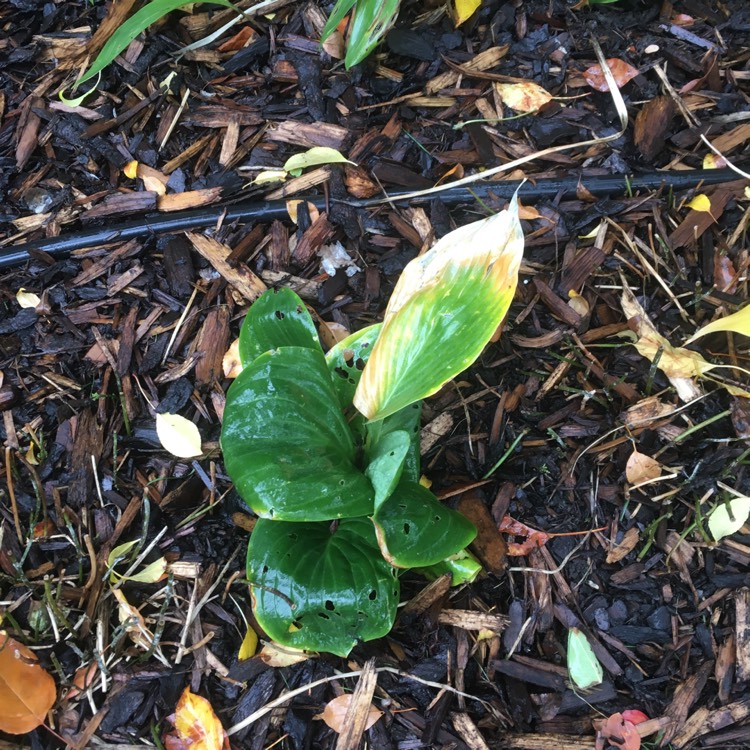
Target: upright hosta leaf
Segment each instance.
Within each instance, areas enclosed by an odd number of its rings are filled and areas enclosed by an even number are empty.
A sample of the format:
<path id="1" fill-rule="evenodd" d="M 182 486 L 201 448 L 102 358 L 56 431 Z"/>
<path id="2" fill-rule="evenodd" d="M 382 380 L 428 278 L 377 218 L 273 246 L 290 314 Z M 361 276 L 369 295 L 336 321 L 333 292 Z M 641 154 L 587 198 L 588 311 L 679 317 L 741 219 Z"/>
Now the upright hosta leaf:
<path id="1" fill-rule="evenodd" d="M 352 334 L 331 348 L 326 355 L 326 360 L 337 395 L 342 408 L 346 408 L 352 403 L 359 380 L 383 325 L 377 324 L 360 330 Z"/>
<path id="2" fill-rule="evenodd" d="M 378 420 L 434 393 L 443 385 L 474 362 L 501 322 L 513 298 L 523 249 L 523 236 L 519 220 L 517 203 L 514 199 L 508 209 L 489 218 L 458 229 L 442 238 L 431 250 L 409 263 L 402 274 L 387 307 L 382 329 L 362 375 L 354 399 L 355 406 L 370 420 Z"/>
<path id="3" fill-rule="evenodd" d="M 358 384 L 383 324 L 377 324 L 354 333 L 332 348 L 326 355 L 326 359 L 334 386 L 343 409 L 350 407 Z M 381 439 L 393 431 L 404 430 L 410 435 L 410 442 L 403 467 L 403 477 L 409 481 L 418 482 L 420 475 L 420 447 L 421 403 L 414 403 L 386 418 L 379 428 Z M 349 426 L 364 444 L 366 436 L 366 429 L 361 415 L 349 416 Z"/>
<path id="4" fill-rule="evenodd" d="M 293 523 L 259 520 L 252 533 L 248 550 L 248 578 L 253 583 L 254 612 L 258 622 L 273 640 L 287 647 L 327 652 L 345 657 L 356 643 L 381 637 L 388 633 L 394 622 L 399 595 L 399 583 L 394 569 L 382 558 L 371 522 L 366 518 L 351 518 L 334 525 L 327 523 Z"/>
<path id="5" fill-rule="evenodd" d="M 355 448 L 353 437 L 341 410 L 321 351 L 300 347 L 285 347 L 262 354 L 238 376 L 228 391 L 221 438 L 226 468 L 241 496 L 259 516 L 284 520 L 325 520 L 365 515 L 372 512 L 374 495 L 370 482 L 354 464 Z"/>
<path id="6" fill-rule="evenodd" d="M 433 494 L 419 484 L 408 482 L 401 482 L 395 492 L 376 510 L 373 519 L 382 554 L 393 566 L 407 568 L 431 566 L 458 552 L 471 543 L 476 535 L 476 528 L 461 514 L 442 505 Z"/>
<path id="7" fill-rule="evenodd" d="M 321 349 L 314 323 L 304 304 L 295 292 L 287 288 L 266 291 L 250 308 L 242 326 L 239 339 L 239 352 L 242 363 L 245 368 L 266 351 L 285 346 L 297 346 L 314 349 Z"/>
<path id="8" fill-rule="evenodd" d="M 409 449 L 411 437 L 408 432 L 401 430 L 396 430 L 381 437 L 374 447 L 365 474 L 370 479 L 375 491 L 375 509 L 379 507 L 386 498 L 390 496 L 398 483 L 403 471 L 405 459 Z"/>

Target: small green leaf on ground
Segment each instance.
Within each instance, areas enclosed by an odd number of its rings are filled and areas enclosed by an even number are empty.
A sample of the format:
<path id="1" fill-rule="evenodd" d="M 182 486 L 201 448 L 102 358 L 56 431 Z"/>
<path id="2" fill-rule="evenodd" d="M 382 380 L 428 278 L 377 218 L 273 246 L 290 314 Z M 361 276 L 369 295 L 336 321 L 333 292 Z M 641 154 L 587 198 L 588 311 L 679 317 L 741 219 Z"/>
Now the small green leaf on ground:
<path id="1" fill-rule="evenodd" d="M 299 176 L 304 169 L 314 166 L 337 163 L 345 163 L 354 164 L 354 162 L 348 161 L 338 150 L 328 147 L 314 147 L 305 152 L 291 156 L 285 163 L 283 169 L 294 176 Z"/>
<path id="2" fill-rule="evenodd" d="M 577 628 L 571 628 L 568 635 L 567 652 L 567 667 L 572 682 L 580 689 L 586 689 L 600 684 L 603 680 L 603 670 L 585 634 Z"/>
<path id="3" fill-rule="evenodd" d="M 714 539 L 718 541 L 737 532 L 746 522 L 750 516 L 750 497 L 744 496 L 737 496 L 728 501 L 717 506 L 708 519 L 708 527 Z"/>

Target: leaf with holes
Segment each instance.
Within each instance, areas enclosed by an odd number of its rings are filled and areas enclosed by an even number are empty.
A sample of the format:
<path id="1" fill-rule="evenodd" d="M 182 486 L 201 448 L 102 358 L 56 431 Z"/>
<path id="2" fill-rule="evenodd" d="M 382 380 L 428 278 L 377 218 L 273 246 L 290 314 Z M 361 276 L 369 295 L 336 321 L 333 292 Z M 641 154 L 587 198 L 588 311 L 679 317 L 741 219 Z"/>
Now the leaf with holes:
<path id="1" fill-rule="evenodd" d="M 356 452 L 353 437 L 339 404 L 322 351 L 318 349 L 290 346 L 263 353 L 239 375 L 228 391 L 221 438 L 226 468 L 243 499 L 261 517 L 292 521 L 316 521 L 367 515 L 372 512 L 374 497 L 372 485 L 355 464 Z"/>
<path id="2" fill-rule="evenodd" d="M 378 324 L 356 332 L 334 346 L 326 355 L 326 359 L 334 386 L 343 409 L 350 408 L 358 384 L 381 329 L 382 325 Z M 387 434 L 400 430 L 406 431 L 410 436 L 410 442 L 403 466 L 403 478 L 418 483 L 420 475 L 420 446 L 421 402 L 417 402 L 402 409 L 383 420 L 380 430 L 380 440 L 384 439 Z M 367 435 L 365 421 L 361 414 L 356 413 L 349 416 L 349 426 L 353 433 L 364 443 Z"/>
<path id="3" fill-rule="evenodd" d="M 302 300 L 291 289 L 284 288 L 263 293 L 252 305 L 242 325 L 239 340 L 239 354 L 243 367 L 247 367 L 260 355 L 272 349 L 287 346 L 296 346 L 314 349 L 321 349 L 314 323 Z"/>
<path id="4" fill-rule="evenodd" d="M 523 249 L 523 236 L 518 215 L 518 204 L 514 197 L 508 209 L 489 218 L 457 229 L 442 238 L 430 251 L 410 262 L 400 277 L 386 310 L 382 329 L 360 379 L 354 398 L 356 408 L 371 421 L 379 420 L 438 391 L 443 385 L 474 362 L 497 329 L 509 307 L 515 292 Z"/>
<path id="5" fill-rule="evenodd" d="M 403 430 L 396 430 L 381 437 L 374 445 L 365 474 L 370 479 L 375 491 L 375 510 L 390 496 L 400 479 L 410 444 L 410 434 Z"/>
<path id="6" fill-rule="evenodd" d="M 251 536 L 248 552 L 248 577 L 253 587 L 254 611 L 257 621 L 271 638 L 286 647 L 328 652 L 345 657 L 359 640 L 370 640 L 387 635 L 394 621 L 399 594 L 399 584 L 395 571 L 383 558 L 378 547 L 372 524 L 368 518 L 351 518 L 335 523 L 291 523 L 259 519 Z"/>
<path id="7" fill-rule="evenodd" d="M 9 734 L 24 734 L 35 729 L 43 723 L 56 698 L 56 687 L 53 679 L 39 664 L 36 655 L 25 646 L 11 637 L 4 631 L 0 631 L 0 730 Z"/>
<path id="8" fill-rule="evenodd" d="M 376 511 L 373 517 L 377 536 L 383 556 L 394 566 L 404 568 L 431 566 L 458 552 L 471 543 L 476 535 L 476 529 L 463 515 L 441 504 L 430 491 L 416 483 L 402 482 L 395 491 Z"/>

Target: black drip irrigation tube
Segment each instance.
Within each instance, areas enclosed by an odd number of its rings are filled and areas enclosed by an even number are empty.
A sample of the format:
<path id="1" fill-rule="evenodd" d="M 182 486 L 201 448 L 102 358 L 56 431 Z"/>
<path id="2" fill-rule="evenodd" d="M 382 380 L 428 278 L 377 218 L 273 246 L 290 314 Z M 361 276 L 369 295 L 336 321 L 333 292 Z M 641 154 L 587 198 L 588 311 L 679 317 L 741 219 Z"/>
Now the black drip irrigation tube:
<path id="1" fill-rule="evenodd" d="M 730 169 L 656 172 L 633 176 L 625 174 L 597 175 L 588 177 L 542 178 L 535 181 L 516 181 L 478 182 L 470 187 L 449 188 L 424 196 L 408 198 L 409 193 L 394 193 L 388 197 L 392 204 L 425 204 L 437 198 L 447 205 L 456 205 L 476 200 L 487 200 L 493 197 L 510 198 L 517 189 L 524 202 L 575 195 L 579 185 L 595 196 L 621 195 L 662 188 L 676 192 L 704 185 L 714 185 L 742 179 L 737 173 Z M 217 223 L 221 218 L 222 222 L 269 220 L 287 217 L 287 198 L 273 201 L 250 201 L 179 212 L 171 215 L 153 214 L 141 218 L 46 239 L 0 248 L 0 269 L 12 268 L 30 260 L 30 249 L 42 251 L 56 259 L 66 258 L 72 251 L 89 247 L 123 241 L 150 234 L 164 234 L 209 227 Z M 383 203 L 382 199 L 347 201 L 346 204 L 359 208 L 370 208 Z M 294 196 L 312 202 L 319 210 L 326 207 L 326 199 L 321 196 Z"/>

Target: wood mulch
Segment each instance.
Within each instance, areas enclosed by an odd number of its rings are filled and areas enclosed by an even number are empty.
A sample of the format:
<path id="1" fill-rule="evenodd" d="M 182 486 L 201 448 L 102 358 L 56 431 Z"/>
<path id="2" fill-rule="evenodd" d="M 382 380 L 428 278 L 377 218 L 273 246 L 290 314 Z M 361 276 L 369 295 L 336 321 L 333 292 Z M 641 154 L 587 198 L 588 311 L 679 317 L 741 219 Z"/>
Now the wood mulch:
<path id="1" fill-rule="evenodd" d="M 741 178 L 706 187 L 711 213 L 689 209 L 695 188 L 595 195 L 586 187 L 600 175 L 700 169 L 709 152 L 701 134 L 738 167 L 750 156 L 750 6 L 742 0 L 629 1 L 574 9 L 559 0 L 490 1 L 459 30 L 440 5 L 407 4 L 385 45 L 351 72 L 339 62 L 341 40 L 318 46 L 330 4 L 279 2 L 178 59 L 172 54 L 235 17 L 230 10 L 201 4 L 156 24 L 106 70 L 96 93 L 74 108 L 57 98 L 135 3 L 7 1 L 0 9 L 0 255 L 30 241 L 30 257 L 0 270 L 0 602 L 4 627 L 34 650 L 58 684 L 60 699 L 44 726 L 25 738 L 32 748 L 154 746 L 186 685 L 210 700 L 237 749 L 333 747 L 339 737 L 316 717 L 333 697 L 356 688 L 354 673 L 375 659 L 374 704 L 385 713 L 363 738 L 375 750 L 428 747 L 581 750 L 595 747 L 594 721 L 629 708 L 646 712 L 644 747 L 750 748 L 750 525 L 716 543 L 705 532 L 705 516 L 732 491 L 749 495 L 750 405 L 711 379 L 698 382 L 696 398 L 682 402 L 664 373 L 633 348 L 635 323 L 622 312 L 623 287 L 629 288 L 662 334 L 679 346 L 703 323 L 741 309 L 748 299 L 748 182 Z M 347 660 L 321 655 L 290 666 L 270 666 L 268 654 L 237 660 L 251 614 L 243 556 L 253 519 L 224 474 L 218 440 L 228 380 L 221 364 L 249 305 L 266 286 L 290 285 L 320 320 L 355 330 L 378 320 L 402 267 L 437 238 L 506 204 L 489 190 L 482 198 L 358 208 L 345 201 L 429 187 L 554 146 L 614 134 L 620 125 L 610 96 L 588 87 L 583 73 L 596 62 L 591 40 L 639 71 L 622 89 L 631 121 L 624 137 L 536 159 L 506 178 L 573 178 L 578 188 L 526 204 L 527 247 L 519 288 L 501 336 L 468 371 L 425 404 L 423 467 L 438 495 L 470 516 L 481 530 L 475 549 L 487 572 L 473 585 L 451 590 L 407 574 L 400 618 L 388 638 L 358 646 Z M 126 582 L 118 588 L 159 641 L 146 653 L 122 624 L 107 569 L 111 550 L 129 540 L 142 540 L 146 563 L 165 556 L 170 576 L 157 584 Z M 584 628 L 604 669 L 604 683 L 584 694 L 571 688 L 565 665 L 566 638 L 571 627 Z M 177 460 L 163 449 L 154 431 L 156 412 L 180 413 L 199 425 L 205 454 L 197 460 Z M 252 187 L 254 176 L 315 145 L 336 148 L 357 165 L 321 165 L 279 186 Z M 294 222 L 283 204 L 246 222 L 220 216 L 187 232 L 183 210 L 301 197 Z M 536 114 L 512 118 L 495 84 L 533 80 L 557 97 Z M 142 221 L 134 236 L 52 254 L 42 249 L 45 240 Z M 748 367 L 748 338 L 716 333 L 694 347 L 716 362 Z M 660 476 L 644 483 L 625 470 L 635 451 L 659 461 Z M 174 215 L 172 233 L 149 231 L 145 214 Z M 75 676 L 89 664 L 90 691 L 67 697 Z M 505 516 L 550 536 L 526 538 Z M 721 377 L 747 389 L 744 373 L 725 369 Z M 18 305 L 21 288 L 38 296 L 36 308 Z M 321 265 L 338 248 L 349 260 Z"/>

